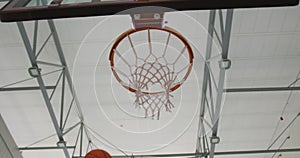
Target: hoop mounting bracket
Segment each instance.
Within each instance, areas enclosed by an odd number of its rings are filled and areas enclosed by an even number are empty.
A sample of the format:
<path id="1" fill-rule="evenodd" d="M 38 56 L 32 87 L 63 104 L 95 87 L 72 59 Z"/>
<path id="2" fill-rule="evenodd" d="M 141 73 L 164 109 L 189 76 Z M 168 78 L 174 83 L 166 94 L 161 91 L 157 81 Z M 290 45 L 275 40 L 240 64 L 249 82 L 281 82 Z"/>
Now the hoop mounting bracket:
<path id="1" fill-rule="evenodd" d="M 155 27 L 162 28 L 163 26 L 164 13 L 149 13 L 145 14 L 131 14 L 131 16 L 134 27 L 135 28 L 151 27 Z"/>

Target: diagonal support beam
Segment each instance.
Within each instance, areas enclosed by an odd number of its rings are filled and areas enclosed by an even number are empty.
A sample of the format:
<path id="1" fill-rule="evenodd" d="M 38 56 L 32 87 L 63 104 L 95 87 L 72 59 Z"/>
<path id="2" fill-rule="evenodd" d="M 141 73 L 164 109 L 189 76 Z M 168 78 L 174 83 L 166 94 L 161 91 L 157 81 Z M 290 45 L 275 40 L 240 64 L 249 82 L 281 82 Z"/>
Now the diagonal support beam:
<path id="1" fill-rule="evenodd" d="M 41 75 L 38 75 L 36 78 L 41 90 L 44 100 L 51 118 L 53 124 L 57 135 L 59 140 L 60 141 L 64 141 L 63 134 L 60 128 L 59 124 L 55 115 L 55 113 L 49 98 L 44 81 Z M 30 41 L 27 34 L 26 30 L 23 23 L 21 22 L 17 22 L 17 25 L 23 41 L 29 58 L 32 66 L 38 68 L 38 65 L 36 60 L 35 55 L 31 46 Z M 66 158 L 70 158 L 70 156 L 67 148 L 65 144 L 62 148 L 64 152 Z"/>
<path id="2" fill-rule="evenodd" d="M 67 80 L 70 91 L 74 99 L 75 103 L 76 107 L 77 105 L 78 115 L 81 121 L 84 121 L 84 119 L 80 104 L 75 91 L 74 88 L 72 78 L 69 70 L 67 64 L 63 51 L 58 35 L 55 25 L 53 20 L 48 20 L 48 24 L 50 29 L 52 33 L 52 35 L 55 45 L 60 61 L 62 66 L 64 66 L 66 80 Z"/>
<path id="3" fill-rule="evenodd" d="M 74 102 L 77 109 L 78 115 L 79 118 L 82 124 L 81 127 L 80 132 L 81 130 L 80 145 L 80 156 L 82 155 L 83 141 L 83 125 L 84 119 L 80 104 L 77 96 L 75 91 L 72 79 L 70 72 L 68 68 L 68 65 L 64 55 L 60 40 L 53 20 L 48 20 L 48 25 L 52 33 L 52 37 L 59 57 L 60 63 L 64 68 L 64 79 L 68 82 L 62 84 L 64 84 L 63 88 L 64 87 L 66 83 L 67 83 L 69 89 L 71 94 L 73 97 L 72 104 L 74 100 Z M 62 130 L 64 126 L 61 121 L 61 128 Z M 88 140 L 90 140 L 89 136 L 87 135 Z M 63 108 L 63 104 L 61 106 L 62 110 Z M 63 118 L 62 114 L 61 116 L 61 119 Z M 68 113 L 67 116 L 66 118 L 68 118 Z M 63 103 L 63 100 L 62 101 L 61 103 Z M 73 153 L 75 151 L 74 149 Z"/>
<path id="4" fill-rule="evenodd" d="M 201 136 L 205 134 L 204 123 L 203 119 L 205 112 L 206 100 L 206 96 L 210 72 L 209 71 L 208 62 L 207 62 L 204 67 L 204 75 L 202 87 L 201 105 L 200 108 L 200 116 L 198 126 L 197 144 L 196 147 L 196 153 L 205 152 L 206 152 L 207 148 L 205 145 L 206 144 L 204 139 L 207 139 Z M 211 10 L 210 12 L 209 19 L 208 34 L 206 50 L 206 54 L 205 59 L 208 60 L 210 59 L 212 52 L 212 46 L 213 42 L 214 30 L 215 20 L 216 12 L 215 10 Z"/>

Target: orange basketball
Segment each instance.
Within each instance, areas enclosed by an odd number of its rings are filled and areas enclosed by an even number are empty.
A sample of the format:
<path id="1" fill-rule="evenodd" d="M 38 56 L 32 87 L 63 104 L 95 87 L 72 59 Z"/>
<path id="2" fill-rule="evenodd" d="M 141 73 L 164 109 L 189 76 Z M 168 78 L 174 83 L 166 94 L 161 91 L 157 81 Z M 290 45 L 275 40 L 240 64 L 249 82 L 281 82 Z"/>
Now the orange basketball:
<path id="1" fill-rule="evenodd" d="M 99 149 L 94 149 L 96 150 L 93 150 L 87 153 L 85 157 L 86 158 L 112 158 L 110 154 L 107 152 L 103 150 Z"/>

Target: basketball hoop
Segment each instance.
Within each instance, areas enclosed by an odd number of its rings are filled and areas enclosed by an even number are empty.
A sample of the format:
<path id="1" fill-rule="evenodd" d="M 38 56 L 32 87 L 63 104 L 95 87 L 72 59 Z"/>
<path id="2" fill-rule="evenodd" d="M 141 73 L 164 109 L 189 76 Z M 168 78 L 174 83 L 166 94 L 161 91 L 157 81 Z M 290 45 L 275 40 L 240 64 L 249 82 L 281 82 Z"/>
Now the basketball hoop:
<path id="1" fill-rule="evenodd" d="M 160 116 L 160 110 L 164 107 L 167 112 L 170 112 L 174 105 L 171 100 L 172 96 L 171 93 L 180 87 L 187 79 L 191 71 L 193 63 L 193 52 L 191 47 L 185 38 L 179 32 L 167 27 L 162 27 L 162 14 L 148 14 L 144 15 L 132 15 L 133 21 L 135 28 L 127 31 L 120 35 L 112 46 L 109 57 L 111 69 L 116 79 L 122 86 L 135 94 L 135 99 L 134 103 L 137 108 L 143 108 L 145 111 L 145 117 L 151 116 L 153 119 L 156 114 L 158 120 Z M 146 35 L 146 44 L 137 44 L 131 39 L 135 36 L 142 36 Z M 154 43 L 152 40 L 152 33 L 159 34 L 164 37 L 158 38 Z M 176 56 L 172 62 L 167 59 L 171 56 Z M 176 64 L 181 60 L 181 67 L 179 70 Z M 164 49 L 154 49 L 155 45 Z M 124 43 L 128 43 L 128 47 L 124 47 Z M 124 67 L 128 67 L 128 71 L 125 72 Z M 118 62 L 122 62 L 124 64 L 115 64 Z M 129 54 L 130 58 L 125 56 Z M 174 54 L 169 55 L 173 51 Z M 149 54 L 145 56 L 145 52 Z M 174 55 L 176 51 L 178 55 Z M 173 41 L 175 44 L 171 45 Z M 179 46 L 182 48 L 175 48 Z"/>

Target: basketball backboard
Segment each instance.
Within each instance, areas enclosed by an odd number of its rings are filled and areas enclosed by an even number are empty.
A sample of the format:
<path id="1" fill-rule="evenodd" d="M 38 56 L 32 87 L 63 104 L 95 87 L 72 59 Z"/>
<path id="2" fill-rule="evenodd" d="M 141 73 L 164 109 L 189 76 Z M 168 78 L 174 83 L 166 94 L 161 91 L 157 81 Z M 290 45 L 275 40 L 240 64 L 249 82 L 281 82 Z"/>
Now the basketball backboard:
<path id="1" fill-rule="evenodd" d="M 237 8 L 262 7 L 289 6 L 296 5 L 300 2 L 297 0 L 250 0 L 229 1 L 215 0 L 103 0 L 61 0 L 21 0 L 11 0 L 8 4 L 3 7 L 0 12 L 0 17 L 2 22 L 9 22 L 30 20 L 51 19 L 59 18 L 80 17 L 93 16 L 110 15 L 115 14 L 127 9 L 144 6 L 157 6 L 164 7 L 179 11 L 186 10 L 205 10 L 214 9 Z"/>

